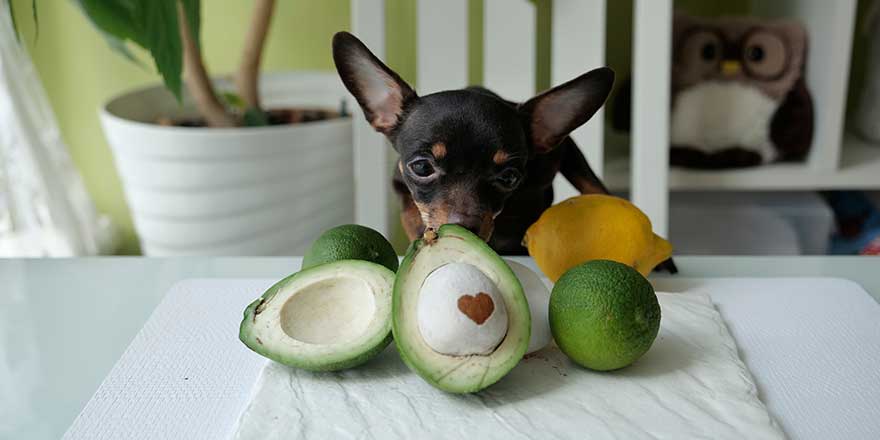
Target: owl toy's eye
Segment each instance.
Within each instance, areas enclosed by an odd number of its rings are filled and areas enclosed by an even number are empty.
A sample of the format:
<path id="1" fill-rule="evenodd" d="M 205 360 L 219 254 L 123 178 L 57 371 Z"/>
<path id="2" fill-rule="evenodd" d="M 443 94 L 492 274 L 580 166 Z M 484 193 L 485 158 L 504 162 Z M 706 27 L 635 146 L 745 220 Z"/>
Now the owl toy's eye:
<path id="1" fill-rule="evenodd" d="M 744 39 L 742 58 L 745 70 L 750 76 L 765 80 L 779 78 L 786 70 L 788 59 L 788 49 L 784 40 L 778 35 L 769 31 L 759 30 L 751 33 Z"/>
<path id="2" fill-rule="evenodd" d="M 716 59 L 718 51 L 717 47 L 713 42 L 709 42 L 704 44 L 701 50 L 701 56 L 704 61 L 713 61 Z"/>
<path id="3" fill-rule="evenodd" d="M 694 75 L 701 77 L 715 72 L 722 57 L 722 40 L 716 32 L 706 29 L 699 28 L 692 30 L 684 35 L 675 49 L 676 62 L 683 73 L 689 75 Z"/>
<path id="4" fill-rule="evenodd" d="M 759 46 L 755 46 L 748 48 L 747 55 L 748 60 L 755 63 L 759 63 L 765 59 L 765 53 L 763 47 Z"/>

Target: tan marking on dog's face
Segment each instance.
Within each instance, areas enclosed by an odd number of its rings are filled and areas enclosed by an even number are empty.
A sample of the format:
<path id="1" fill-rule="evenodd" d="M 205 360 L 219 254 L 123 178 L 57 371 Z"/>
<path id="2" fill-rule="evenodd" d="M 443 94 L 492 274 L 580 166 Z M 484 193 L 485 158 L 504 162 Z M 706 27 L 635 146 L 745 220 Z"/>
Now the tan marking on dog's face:
<path id="1" fill-rule="evenodd" d="M 430 204 L 426 204 L 415 201 L 413 202 L 417 207 L 421 216 L 422 221 L 426 228 L 431 228 L 436 229 L 448 222 L 449 212 L 449 206 L 442 202 L 435 202 Z"/>
<path id="2" fill-rule="evenodd" d="M 400 173 L 403 174 L 403 165 L 401 161 L 398 161 L 398 168 Z"/>
<path id="3" fill-rule="evenodd" d="M 414 201 L 414 203 L 422 220 L 422 224 L 427 228 L 437 229 L 441 226 L 450 222 L 450 217 L 462 207 L 454 206 L 443 199 L 443 201 L 437 201 L 427 204 Z M 488 241 L 494 231 L 494 221 L 495 213 L 487 212 L 481 215 L 481 222 L 479 230 L 477 233 L 484 241 Z M 452 200 L 456 200 L 453 196 Z"/>
<path id="4" fill-rule="evenodd" d="M 492 235 L 494 231 L 494 220 L 497 215 L 491 212 L 488 212 L 483 215 L 483 221 L 480 230 L 478 234 L 484 241 L 488 241 Z"/>
<path id="5" fill-rule="evenodd" d="M 444 143 L 438 142 L 433 145 L 431 149 L 433 155 L 435 159 L 439 160 L 444 158 L 447 153 L 447 149 Z"/>
<path id="6" fill-rule="evenodd" d="M 493 157 L 493 162 L 499 165 L 503 164 L 504 163 L 508 160 L 509 156 L 507 152 L 502 150 L 497 150 Z"/>
<path id="7" fill-rule="evenodd" d="M 415 203 L 411 202 L 405 203 L 400 215 L 403 228 L 407 235 L 410 241 L 420 238 L 424 230 L 421 213 Z"/>
<path id="8" fill-rule="evenodd" d="M 417 201 L 414 201 L 414 205 L 416 206 L 421 218 L 423 224 L 426 228 L 430 228 L 435 226 L 430 220 L 430 208 L 425 204 L 421 203 Z"/>

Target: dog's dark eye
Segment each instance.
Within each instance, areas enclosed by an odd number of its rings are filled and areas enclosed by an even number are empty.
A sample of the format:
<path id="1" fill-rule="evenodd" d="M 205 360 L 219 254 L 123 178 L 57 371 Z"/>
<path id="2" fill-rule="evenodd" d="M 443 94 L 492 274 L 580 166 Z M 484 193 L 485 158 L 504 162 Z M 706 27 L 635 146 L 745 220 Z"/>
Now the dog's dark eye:
<path id="1" fill-rule="evenodd" d="M 435 173 L 434 167 L 429 160 L 425 159 L 420 159 L 409 163 L 409 167 L 412 173 L 418 177 L 426 178 L 429 177 Z"/>
<path id="2" fill-rule="evenodd" d="M 497 176 L 496 180 L 499 186 L 505 189 L 510 190 L 515 189 L 520 182 L 522 176 L 519 171 L 512 169 L 507 169 Z"/>

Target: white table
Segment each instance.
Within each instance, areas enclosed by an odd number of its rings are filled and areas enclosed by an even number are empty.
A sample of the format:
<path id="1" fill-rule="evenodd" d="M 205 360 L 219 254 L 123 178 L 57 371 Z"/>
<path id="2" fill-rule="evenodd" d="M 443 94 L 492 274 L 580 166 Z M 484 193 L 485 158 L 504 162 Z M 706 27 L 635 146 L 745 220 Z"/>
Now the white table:
<path id="1" fill-rule="evenodd" d="M 195 258 L 153 259 L 121 258 L 104 258 L 49 260 L 0 260 L 0 342 L 1 373 L 11 370 L 19 373 L 12 385 L 9 379 L 0 379 L 0 387 L 16 386 L 17 398 L 11 399 L 0 393 L 0 429 L 14 429 L 12 438 L 58 438 L 74 419 L 171 285 L 185 278 L 225 277 L 246 278 L 263 277 L 278 278 L 300 267 L 298 258 Z M 880 298 L 880 260 L 866 257 L 676 257 L 682 277 L 740 277 L 825 276 L 846 278 L 859 282 L 875 299 Z M 659 285 L 678 281 L 656 279 Z"/>

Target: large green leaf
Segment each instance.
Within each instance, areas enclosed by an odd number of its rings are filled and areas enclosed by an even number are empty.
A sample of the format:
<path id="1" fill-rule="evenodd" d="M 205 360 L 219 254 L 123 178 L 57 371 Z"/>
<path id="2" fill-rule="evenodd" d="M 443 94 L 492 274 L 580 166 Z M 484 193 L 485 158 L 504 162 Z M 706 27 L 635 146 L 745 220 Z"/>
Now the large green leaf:
<path id="1" fill-rule="evenodd" d="M 138 33 L 144 37 L 145 47 L 150 53 L 154 60 L 157 69 L 162 77 L 167 88 L 180 100 L 181 92 L 182 55 L 183 49 L 179 31 L 177 15 L 177 0 L 141 0 L 136 3 L 135 14 Z"/>
<path id="2" fill-rule="evenodd" d="M 17 39 L 20 43 L 20 37 L 17 26 L 16 19 L 12 2 L 12 0 L 6 0 L 8 8 L 8 13 L 9 13 L 13 29 Z"/>
<path id="3" fill-rule="evenodd" d="M 74 4 L 80 7 L 81 11 L 89 20 L 96 29 L 100 32 L 110 48 L 132 62 L 144 68 L 145 64 L 132 53 L 125 41 L 130 40 L 135 42 L 143 47 L 143 38 L 135 34 L 136 30 L 133 17 L 133 2 L 108 2 L 97 0 L 73 0 Z"/>
<path id="4" fill-rule="evenodd" d="M 12 25 L 13 31 L 15 34 L 16 38 L 19 42 L 21 41 L 19 32 L 14 11 L 13 0 L 6 0 L 7 5 Z M 35 40 L 39 35 L 39 21 L 37 11 L 37 0 L 32 0 L 32 18 L 34 22 L 35 26 Z"/>
<path id="5" fill-rule="evenodd" d="M 137 32 L 141 29 L 136 22 L 136 4 L 143 1 L 149 2 L 149 0 L 74 0 L 95 27 L 101 32 L 122 41 L 130 40 L 141 46 L 146 48 L 146 40 Z"/>
<path id="6" fill-rule="evenodd" d="M 146 64 L 141 60 L 136 57 L 124 40 L 122 40 L 108 33 L 104 33 L 103 36 L 106 42 L 111 49 L 130 61 L 138 65 L 138 66 L 146 68 Z"/>
<path id="7" fill-rule="evenodd" d="M 179 31 L 178 14 L 178 1 L 183 7 L 193 37 L 198 45 L 200 29 L 200 0 L 78 0 L 74 0 L 93 24 L 104 36 L 110 47 L 132 61 L 138 61 L 127 47 L 126 42 L 130 41 L 147 50 L 153 59 L 157 70 L 167 88 L 180 100 L 182 85 L 181 79 L 183 60 L 183 47 Z"/>

